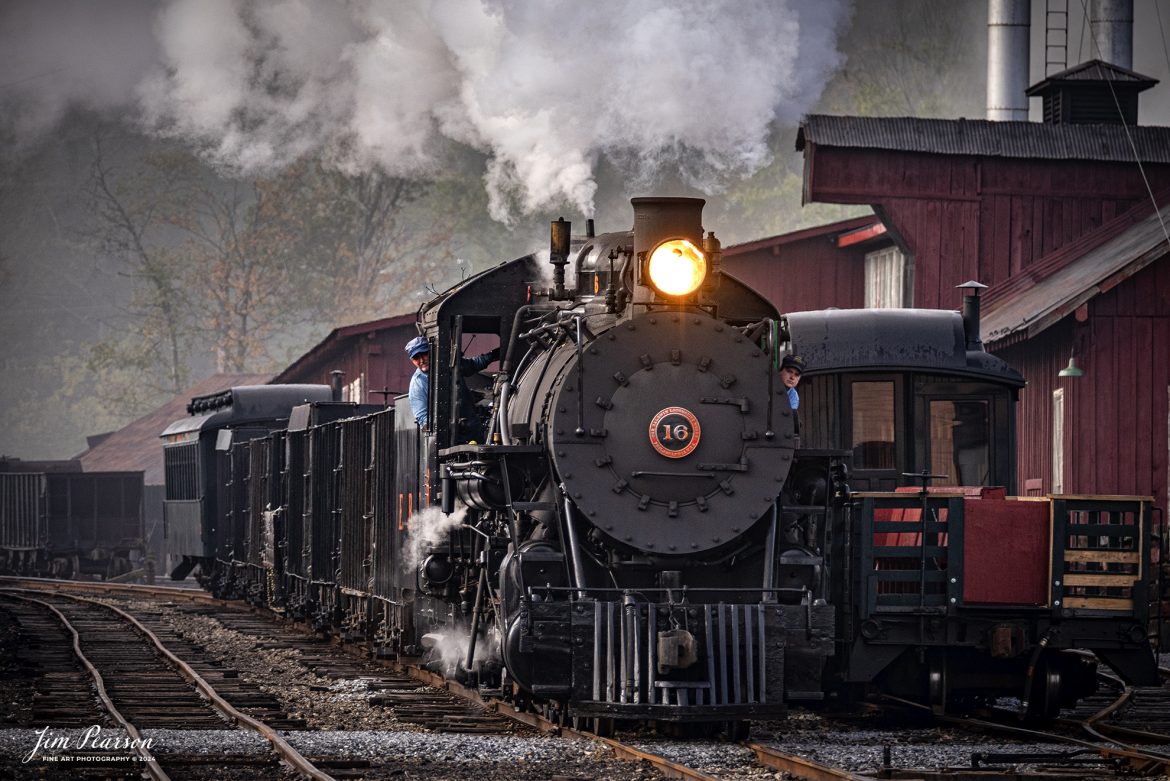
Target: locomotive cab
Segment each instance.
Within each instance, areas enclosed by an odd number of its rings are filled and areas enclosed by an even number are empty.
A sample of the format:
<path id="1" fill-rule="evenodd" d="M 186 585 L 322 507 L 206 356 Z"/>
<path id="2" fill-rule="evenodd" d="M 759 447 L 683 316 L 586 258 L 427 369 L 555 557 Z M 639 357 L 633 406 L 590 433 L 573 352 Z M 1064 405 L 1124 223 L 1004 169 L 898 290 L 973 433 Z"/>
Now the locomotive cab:
<path id="1" fill-rule="evenodd" d="M 852 455 L 851 488 L 862 491 L 891 491 L 900 486 L 919 484 L 910 474 L 935 474 L 931 486 L 1003 486 L 1009 494 L 1015 493 L 1015 403 L 1025 379 L 1005 362 L 976 346 L 967 330 L 978 325 L 965 324 L 959 312 L 905 309 L 865 310 L 832 310 L 790 313 L 784 318 L 792 352 L 800 354 L 808 368 L 801 379 L 801 441 L 805 446 L 849 450 Z"/>

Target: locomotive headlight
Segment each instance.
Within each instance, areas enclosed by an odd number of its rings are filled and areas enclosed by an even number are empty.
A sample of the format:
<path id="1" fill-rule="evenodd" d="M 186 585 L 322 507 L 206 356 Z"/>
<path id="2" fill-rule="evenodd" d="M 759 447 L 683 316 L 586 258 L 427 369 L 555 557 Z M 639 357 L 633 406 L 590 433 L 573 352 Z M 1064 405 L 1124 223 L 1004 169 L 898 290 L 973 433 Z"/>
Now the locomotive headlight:
<path id="1" fill-rule="evenodd" d="M 658 245 L 651 253 L 646 267 L 649 281 L 658 292 L 668 296 L 685 296 L 695 291 L 703 284 L 707 271 L 707 261 L 703 252 L 687 239 L 673 239 Z"/>

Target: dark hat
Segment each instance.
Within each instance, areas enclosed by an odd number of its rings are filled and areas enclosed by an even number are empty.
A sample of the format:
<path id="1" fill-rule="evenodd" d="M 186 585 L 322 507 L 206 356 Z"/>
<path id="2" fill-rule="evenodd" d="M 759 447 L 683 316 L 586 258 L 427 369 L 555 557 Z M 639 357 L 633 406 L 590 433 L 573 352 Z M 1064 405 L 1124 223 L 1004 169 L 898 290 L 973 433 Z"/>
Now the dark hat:
<path id="1" fill-rule="evenodd" d="M 781 369 L 788 368 L 793 368 L 802 374 L 806 368 L 804 360 L 799 355 L 786 355 L 783 359 L 781 365 Z"/>
<path id="2" fill-rule="evenodd" d="M 429 353 L 429 344 L 424 336 L 418 336 L 407 343 L 405 349 L 409 358 L 413 358 L 422 353 Z"/>

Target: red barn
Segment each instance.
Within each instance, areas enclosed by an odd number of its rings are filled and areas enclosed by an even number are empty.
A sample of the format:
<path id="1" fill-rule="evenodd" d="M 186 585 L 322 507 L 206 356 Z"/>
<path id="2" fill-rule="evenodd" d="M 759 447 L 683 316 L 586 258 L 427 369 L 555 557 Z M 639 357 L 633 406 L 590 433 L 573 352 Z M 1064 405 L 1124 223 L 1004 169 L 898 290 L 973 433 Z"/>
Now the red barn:
<path id="1" fill-rule="evenodd" d="M 862 217 L 775 236 L 724 248 L 723 268 L 764 295 L 781 311 L 808 310 L 836 307 L 861 307 L 867 305 L 864 268 L 876 249 L 892 248 L 892 243 L 879 219 L 873 215 Z"/>
<path id="2" fill-rule="evenodd" d="M 1031 492 L 1152 494 L 1165 514 L 1170 440 L 1167 428 L 1170 398 L 1170 221 L 1170 128 L 902 118 L 809 116 L 800 127 L 796 148 L 804 152 L 804 200 L 871 204 L 901 249 L 913 307 L 953 308 L 957 301 L 955 286 L 972 278 L 987 284 L 982 332 L 985 341 L 1024 374 L 1030 385 L 1021 393 L 1019 485 Z M 1057 377 L 1074 354 L 1084 377 Z"/>
<path id="3" fill-rule="evenodd" d="M 406 391 L 414 368 L 403 351 L 405 344 L 418 333 L 415 327 L 416 316 L 412 313 L 338 328 L 275 377 L 272 383 L 307 383 L 330 384 L 332 371 L 343 372 L 343 399 L 360 403 L 381 404 Z"/>

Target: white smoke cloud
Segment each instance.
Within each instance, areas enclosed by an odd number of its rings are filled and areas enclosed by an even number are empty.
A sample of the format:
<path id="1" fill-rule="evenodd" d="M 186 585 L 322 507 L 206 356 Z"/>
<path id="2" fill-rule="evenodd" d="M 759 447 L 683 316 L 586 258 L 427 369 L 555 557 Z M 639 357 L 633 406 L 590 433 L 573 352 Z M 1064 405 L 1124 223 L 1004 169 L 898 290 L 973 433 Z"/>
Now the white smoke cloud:
<path id="1" fill-rule="evenodd" d="M 403 549 L 404 564 L 409 570 L 417 567 L 430 547 L 445 541 L 447 533 L 462 526 L 468 510 L 466 505 L 458 501 L 455 511 L 449 515 L 443 513 L 441 508 L 437 506 L 428 507 L 410 516 L 407 522 L 409 533 Z"/>
<path id="2" fill-rule="evenodd" d="M 430 661 L 440 661 L 444 675 L 452 676 L 466 660 L 467 652 L 470 642 L 469 630 L 459 630 L 452 628 L 444 631 L 427 633 L 423 638 L 423 643 L 427 648 L 426 658 Z M 473 662 L 499 661 L 502 657 L 501 637 L 498 627 L 493 624 L 481 629 L 481 635 L 477 640 Z"/>
<path id="3" fill-rule="evenodd" d="M 18 119 L 0 119 L 11 136 L 45 131 L 72 104 L 122 111 L 152 132 L 194 143 L 211 162 L 239 173 L 256 173 L 278 168 L 312 152 L 348 171 L 377 165 L 396 175 L 432 175 L 452 142 L 473 146 L 489 158 L 485 181 L 493 216 L 506 220 L 515 206 L 526 212 L 565 204 L 591 214 L 598 157 L 608 155 L 641 178 L 680 164 L 677 173 L 697 184 L 752 172 L 768 161 L 767 132 L 773 121 L 792 123 L 814 103 L 840 59 L 835 47 L 837 28 L 847 14 L 847 0 L 613 0 L 585 3 L 574 0 L 360 0 L 344 4 L 319 0 L 173 0 L 157 6 L 138 0 L 16 2 L 0 11 L 0 51 L 19 43 L 20 51 L 6 55 L 33 79 L 0 91 L 0 109 L 19 108 Z M 67 60 L 73 65 L 52 74 L 52 67 Z"/>

